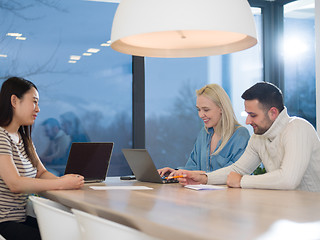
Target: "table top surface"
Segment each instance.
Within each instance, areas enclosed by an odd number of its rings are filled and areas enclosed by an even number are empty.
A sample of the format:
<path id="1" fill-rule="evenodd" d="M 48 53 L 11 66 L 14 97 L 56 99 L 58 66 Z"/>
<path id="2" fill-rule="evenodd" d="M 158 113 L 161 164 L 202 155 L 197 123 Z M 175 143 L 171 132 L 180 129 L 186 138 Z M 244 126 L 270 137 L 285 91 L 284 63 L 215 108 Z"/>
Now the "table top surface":
<path id="1" fill-rule="evenodd" d="M 283 220 L 299 223 L 320 222 L 320 193 L 291 191 L 244 189 L 228 188 L 221 190 L 206 190 L 198 191 L 185 188 L 178 184 L 159 184 L 135 181 L 124 181 L 117 178 L 107 178 L 105 183 L 86 185 L 80 190 L 61 190 L 42 192 L 41 195 L 70 207 L 79 209 L 135 228 L 161 239 L 170 239 L 180 237 L 186 239 L 255 239 L 269 231 L 272 226 Z M 151 190 L 94 190 L 89 187 L 93 185 L 102 186 L 144 186 L 154 188 Z"/>

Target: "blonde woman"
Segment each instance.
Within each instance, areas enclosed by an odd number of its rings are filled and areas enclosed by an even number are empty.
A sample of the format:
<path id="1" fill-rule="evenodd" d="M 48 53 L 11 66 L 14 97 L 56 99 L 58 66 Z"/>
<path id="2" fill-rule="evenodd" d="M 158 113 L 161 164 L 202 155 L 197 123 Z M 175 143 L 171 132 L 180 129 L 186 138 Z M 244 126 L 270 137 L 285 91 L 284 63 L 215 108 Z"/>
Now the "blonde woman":
<path id="1" fill-rule="evenodd" d="M 216 84 L 209 84 L 196 91 L 197 97 L 196 105 L 199 117 L 203 120 L 204 126 L 201 130 L 198 136 L 193 149 L 185 166 L 179 169 L 194 170 L 209 172 L 228 166 L 237 161 L 243 153 L 250 137 L 248 130 L 244 127 L 240 125 L 236 119 L 229 97 L 222 87 Z M 173 175 L 176 170 L 166 167 L 158 170 L 159 174 L 162 176 L 170 174 Z"/>

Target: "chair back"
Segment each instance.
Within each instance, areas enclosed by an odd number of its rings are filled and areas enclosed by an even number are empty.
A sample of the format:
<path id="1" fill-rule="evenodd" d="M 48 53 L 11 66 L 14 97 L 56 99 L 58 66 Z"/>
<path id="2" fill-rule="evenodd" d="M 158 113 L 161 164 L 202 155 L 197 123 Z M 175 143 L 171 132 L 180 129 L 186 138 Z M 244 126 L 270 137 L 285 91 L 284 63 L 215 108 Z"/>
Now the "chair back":
<path id="1" fill-rule="evenodd" d="M 32 201 L 34 210 L 37 217 L 40 232 L 42 240 L 64 240 L 81 239 L 80 235 L 80 231 L 76 220 L 74 215 L 70 212 L 69 208 L 66 207 L 56 202 L 47 199 L 31 196 L 28 198 Z"/>
<path id="2" fill-rule="evenodd" d="M 71 209 L 75 216 L 79 225 L 80 230 L 81 234 L 83 240 L 101 240 L 110 239 L 125 240 L 129 239 L 134 240 L 156 240 L 152 237 L 135 229 L 120 224 L 88 213 L 75 209 Z"/>

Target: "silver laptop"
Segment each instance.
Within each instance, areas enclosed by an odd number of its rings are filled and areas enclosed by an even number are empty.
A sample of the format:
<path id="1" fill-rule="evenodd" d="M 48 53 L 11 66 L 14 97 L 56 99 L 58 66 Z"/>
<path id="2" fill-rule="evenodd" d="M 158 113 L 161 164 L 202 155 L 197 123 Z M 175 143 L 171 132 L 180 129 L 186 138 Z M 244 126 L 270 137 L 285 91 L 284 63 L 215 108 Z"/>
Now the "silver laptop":
<path id="1" fill-rule="evenodd" d="M 167 180 L 163 177 L 160 176 L 157 170 L 151 157 L 146 149 L 122 149 L 122 151 L 131 169 L 135 176 L 138 181 L 146 182 L 161 183 L 175 183 L 178 181 L 175 179 L 171 179 Z"/>
<path id="2" fill-rule="evenodd" d="M 69 154 L 68 160 L 65 171 L 65 174 L 79 174 L 84 176 L 85 183 L 101 182 L 105 180 L 107 173 L 111 157 L 114 144 L 111 142 L 105 142 L 95 143 L 89 142 L 83 143 L 79 143 L 73 142 Z"/>

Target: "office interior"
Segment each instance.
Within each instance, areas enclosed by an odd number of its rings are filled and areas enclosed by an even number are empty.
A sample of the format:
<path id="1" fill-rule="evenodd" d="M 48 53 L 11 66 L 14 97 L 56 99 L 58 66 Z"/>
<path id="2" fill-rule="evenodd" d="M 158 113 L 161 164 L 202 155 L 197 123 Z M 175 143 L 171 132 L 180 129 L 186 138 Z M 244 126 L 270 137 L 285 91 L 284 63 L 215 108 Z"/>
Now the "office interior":
<path id="1" fill-rule="evenodd" d="M 45 1 L 31 0 L 18 3 L 13 1 L 0 4 L 1 19 L 0 72 L 2 81 L 11 76 L 20 76 L 32 81 L 38 86 L 40 97 L 40 114 L 33 128 L 33 140 L 40 156 L 43 155 L 50 141 L 42 124 L 48 118 L 55 118 L 63 128 L 69 129 L 73 128 L 87 136 L 83 141 L 94 142 L 115 142 L 108 176 L 131 175 L 131 171 L 120 149 L 127 148 L 147 148 L 157 167 L 171 166 L 176 167 L 184 165 L 191 151 L 198 132 L 202 126 L 195 107 L 195 90 L 209 83 L 218 83 L 224 88 L 230 97 L 237 117 L 240 123 L 245 126 L 245 115 L 243 101 L 240 96 L 245 90 L 256 82 L 263 81 L 274 83 L 283 91 L 289 114 L 305 118 L 317 128 L 318 111 L 316 107 L 319 102 L 319 47 L 319 3 L 314 0 L 279 0 L 273 1 L 249 0 L 257 30 L 258 44 L 251 48 L 238 52 L 224 55 L 192 58 L 157 58 L 133 56 L 117 52 L 110 48 L 110 37 L 113 18 L 119 1 L 82 1 L 78 0 L 62 1 Z M 46 166 L 58 175 L 63 174 L 64 165 L 47 162 Z"/>

